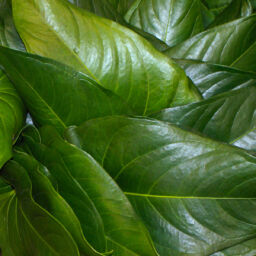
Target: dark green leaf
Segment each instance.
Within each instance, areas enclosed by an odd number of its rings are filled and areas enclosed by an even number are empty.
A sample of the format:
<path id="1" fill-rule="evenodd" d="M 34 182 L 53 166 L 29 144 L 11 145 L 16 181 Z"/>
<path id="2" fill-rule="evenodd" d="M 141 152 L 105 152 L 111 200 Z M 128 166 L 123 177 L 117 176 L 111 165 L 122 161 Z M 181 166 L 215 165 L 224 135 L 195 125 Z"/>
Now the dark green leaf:
<path id="1" fill-rule="evenodd" d="M 203 27 L 201 12 L 201 6 L 199 0 L 177 0 L 179 1 L 172 0 L 168 0 L 164 1 L 160 0 L 154 0 L 150 1 L 146 0 L 136 0 L 127 13 L 126 12 L 125 18 L 128 23 L 150 33 L 164 42 L 169 46 L 173 46 L 202 31 Z"/>
<path id="2" fill-rule="evenodd" d="M 204 98 L 209 98 L 215 95 L 228 91 L 238 89 L 252 85 L 256 85 L 256 74 L 254 73 L 247 72 L 221 65 L 206 63 L 200 61 L 188 60 L 183 60 L 177 59 L 176 61 L 185 71 L 188 77 L 190 78 L 200 91 Z"/>
<path id="3" fill-rule="evenodd" d="M 11 246 L 14 255 L 25 256 L 53 256 L 64 255 L 68 256 L 72 255 L 76 256 L 80 255 L 77 247 L 73 239 L 70 234 L 59 221 L 58 221 L 38 204 L 34 200 L 32 196 L 32 184 L 26 171 L 18 162 L 11 160 L 13 161 L 9 161 L 1 173 L 4 178 L 14 186 L 17 196 L 15 196 L 10 200 L 9 205 L 4 214 L 5 218 L 4 223 L 5 231 L 5 238 Z"/>
<path id="4" fill-rule="evenodd" d="M 12 154 L 12 145 L 16 135 L 22 127 L 23 123 L 24 123 L 25 113 L 24 107 L 20 98 L 10 82 L 4 73 L 0 69 L 0 169 L 6 161 L 11 158 Z"/>
<path id="5" fill-rule="evenodd" d="M 153 115 L 154 118 L 176 124 L 182 128 L 189 129 L 203 133 L 212 138 L 229 143 L 234 143 L 243 137 L 248 135 L 253 129 L 256 129 L 256 120 L 255 116 L 256 112 L 256 84 L 253 86 L 249 86 L 249 87 L 222 94 L 197 103 L 163 110 L 160 112 Z"/>
<path id="6" fill-rule="evenodd" d="M 256 14 L 243 18 L 242 18 L 226 24 L 212 28 L 201 33 L 170 49 L 165 52 L 167 56 L 176 58 L 201 60 L 207 62 L 226 65 L 242 69 L 246 71 L 252 71 L 256 72 L 256 61 L 255 63 L 256 55 Z"/>
<path id="7" fill-rule="evenodd" d="M 129 114 L 133 113 L 125 102 L 111 92 L 98 85 L 91 79 L 85 75 L 70 68 L 62 64 L 49 59 L 20 52 L 6 48 L 0 47 L 0 56 L 1 62 L 27 106 L 34 120 L 40 125 L 50 124 L 62 131 L 68 126 L 81 124 L 85 120 L 101 116 L 116 114 Z"/>
<path id="8" fill-rule="evenodd" d="M 188 80 L 183 71 L 174 63 L 156 50 L 144 39 L 132 31 L 112 21 L 98 17 L 93 14 L 81 9 L 75 7 L 67 1 L 61 0 L 13 0 L 13 6 L 15 23 L 28 51 L 52 58 L 72 66 L 76 69 L 89 75 L 102 86 L 114 92 L 129 103 L 139 114 L 147 114 L 171 105 L 184 104 L 192 101 L 196 101 L 200 98 Z M 174 97 L 178 94 L 178 99 Z"/>
<path id="9" fill-rule="evenodd" d="M 164 256 L 189 255 L 198 256 L 209 255 L 225 248 L 239 244 L 246 240 L 255 238 L 256 226 L 255 212 L 256 208 L 256 159 L 245 151 L 198 136 L 166 123 L 151 120 L 120 117 L 107 117 L 88 121 L 78 128 L 74 128 L 69 131 L 69 138 L 76 138 L 82 148 L 94 156 L 118 183 L 130 200 L 148 228 L 160 254 Z"/>
<path id="10" fill-rule="evenodd" d="M 11 6 L 11 0 L 0 0 L 0 45 L 23 51 L 25 51 L 25 48 L 23 43 L 16 30 L 13 20 Z"/>
<path id="11" fill-rule="evenodd" d="M 59 137 L 53 129 L 45 126 L 41 131 L 43 145 L 35 142 L 28 134 L 25 134 L 26 140 L 32 152 L 36 158 L 48 167 L 51 173 L 57 181 L 59 192 L 69 204 L 77 215 L 83 227 L 86 225 L 92 229 L 84 232 L 91 235 L 88 239 L 94 239 L 94 244 L 98 238 L 95 233 L 96 229 L 92 227 L 93 219 L 100 215 L 104 224 L 105 233 L 107 241 L 107 249 L 114 249 L 114 255 L 118 256 L 139 255 L 158 255 L 155 251 L 147 231 L 134 212 L 129 202 L 125 196 L 115 183 L 91 156 L 77 148 L 69 144 Z"/>

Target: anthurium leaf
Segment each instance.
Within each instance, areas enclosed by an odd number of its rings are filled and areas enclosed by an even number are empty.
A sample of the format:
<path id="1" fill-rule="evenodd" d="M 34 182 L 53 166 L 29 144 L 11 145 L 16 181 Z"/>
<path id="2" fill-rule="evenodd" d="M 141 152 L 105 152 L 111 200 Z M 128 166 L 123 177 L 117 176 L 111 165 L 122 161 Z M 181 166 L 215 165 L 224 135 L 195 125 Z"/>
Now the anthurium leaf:
<path id="1" fill-rule="evenodd" d="M 23 137 L 27 138 L 26 142 L 29 146 L 34 156 L 41 162 L 47 166 L 49 170 L 56 179 L 58 183 L 58 191 L 65 199 L 73 209 L 77 215 L 81 223 L 85 223 L 90 216 L 92 211 L 89 207 L 89 204 L 82 203 L 88 197 L 97 211 L 94 216 L 100 215 L 103 221 L 105 233 L 107 241 L 107 248 L 114 251 L 113 255 L 121 256 L 122 255 L 143 255 L 147 256 L 152 255 L 157 255 L 147 231 L 142 223 L 136 215 L 128 200 L 116 184 L 93 158 L 85 152 L 62 140 L 53 129 L 49 127 L 45 127 L 41 129 L 42 141 L 43 144 L 35 143 L 32 137 L 25 133 Z M 92 239 L 97 240 L 92 233 Z M 95 228 L 90 231 L 95 233 Z"/>
<path id="2" fill-rule="evenodd" d="M 83 255 L 93 255 L 91 256 L 103 255 L 96 252 L 92 246 L 88 243 L 84 236 L 78 219 L 74 213 L 72 209 L 68 204 L 56 191 L 48 178 L 45 174 L 45 167 L 41 165 L 34 159 L 30 156 L 24 153 L 16 153 L 14 156 L 14 160 L 18 162 L 26 169 L 32 183 L 32 192 L 33 198 L 40 206 L 46 210 L 62 223 L 72 236 L 77 244 L 80 252 Z M 98 241 L 97 237 L 98 233 L 97 232 L 95 241 Z M 96 233 L 96 230 L 93 231 Z"/>
<path id="3" fill-rule="evenodd" d="M 229 6 L 218 16 L 217 16 L 215 20 L 211 25 L 211 27 L 229 22 L 239 18 L 248 16 L 252 14 L 253 12 L 253 8 L 251 4 L 250 0 L 233 0 Z"/>
<path id="4" fill-rule="evenodd" d="M 125 15 L 125 19 L 128 23 L 133 25 L 149 33 L 150 33 L 164 42 L 169 46 L 173 46 L 202 31 L 203 29 L 203 23 L 201 13 L 201 6 L 199 0 L 177 0 L 179 1 L 171 0 L 154 0 L 150 1 L 146 0 L 136 0 Z"/>
<path id="5" fill-rule="evenodd" d="M 214 0 L 216 1 L 208 0 L 202 0 L 202 2 L 206 4 L 206 5 L 209 9 L 216 16 L 223 12 L 223 10 L 229 6 L 229 4 L 231 4 L 233 0 Z"/>
<path id="6" fill-rule="evenodd" d="M 151 234 L 159 253 L 164 256 L 175 255 L 189 255 L 198 256 L 209 255 L 225 248 L 239 244 L 246 240 L 255 238 L 255 229 L 256 220 L 255 216 L 256 204 L 255 180 L 256 174 L 256 158 L 244 151 L 183 130 L 167 123 L 151 120 L 122 117 L 106 117 L 88 121 L 79 127 L 70 129 L 67 136 L 71 141 L 74 137 L 82 148 L 95 157 L 116 181 L 129 198 L 137 212 L 144 221 Z"/>
<path id="7" fill-rule="evenodd" d="M 256 14 L 251 15 L 251 16 L 235 20 L 235 21 L 209 29 L 164 52 L 167 56 L 186 59 L 195 59 L 217 64 L 221 64 L 242 69 L 246 71 L 256 71 L 256 65 L 255 61 L 256 55 Z"/>
<path id="8" fill-rule="evenodd" d="M 0 177 L 0 195 L 3 194 L 7 193 L 11 191 L 12 191 L 12 189 L 10 185 L 8 184 Z"/>
<path id="9" fill-rule="evenodd" d="M 215 15 L 211 12 L 203 2 L 201 2 L 201 8 L 202 20 L 205 28 L 209 26 L 215 19 Z"/>
<path id="10" fill-rule="evenodd" d="M 248 256 L 255 255 L 256 253 L 256 239 L 251 239 L 249 240 L 244 242 L 240 244 L 223 250 L 223 251 L 212 254 L 211 256 Z"/>
<path id="11" fill-rule="evenodd" d="M 12 208 L 11 205 L 9 211 L 10 220 L 16 220 L 16 223 L 6 223 L 6 225 L 11 225 L 14 227 L 9 229 L 9 233 L 5 234 L 11 239 L 10 244 L 15 245 L 14 239 L 18 236 L 14 233 L 18 232 L 23 246 L 22 251 L 18 250 L 14 255 L 28 256 L 37 255 L 41 256 L 62 255 L 80 255 L 77 246 L 69 232 L 64 227 L 64 226 L 38 204 L 34 200 L 32 196 L 32 183 L 25 169 L 16 161 L 13 160 L 8 162 L 1 173 L 4 178 L 13 185 L 17 194 L 17 198 L 14 199 Z"/>
<path id="12" fill-rule="evenodd" d="M 190 78 L 200 91 L 204 98 L 209 98 L 215 95 L 228 91 L 238 89 L 252 85 L 256 84 L 256 73 L 247 72 L 237 69 L 226 66 L 216 64 L 212 64 L 194 60 L 185 60 L 177 59 L 176 61 L 185 71 L 188 77 Z"/>
<path id="13" fill-rule="evenodd" d="M 238 147 L 244 148 L 248 150 L 256 151 L 256 128 L 253 128 L 253 129 L 235 140 L 232 144 Z"/>
<path id="14" fill-rule="evenodd" d="M 167 106 L 180 104 L 180 100 L 175 98 L 177 90 L 182 91 L 184 104 L 189 102 L 198 100 L 199 96 L 193 89 L 184 72 L 172 61 L 156 50 L 144 39 L 132 31 L 112 21 L 97 16 L 85 10 L 77 8 L 65 0 L 13 0 L 13 6 L 14 18 L 17 29 L 28 51 L 34 53 L 55 59 L 71 66 L 78 70 L 83 72 L 90 76 L 102 86 L 114 92 L 129 103 L 132 108 L 136 110 L 138 114 L 147 114 Z"/>
<path id="15" fill-rule="evenodd" d="M 22 127 L 24 122 L 25 114 L 25 110 L 22 102 L 14 88 L 4 73 L 0 69 L 0 115 L 1 119 L 0 124 L 0 169 L 5 162 L 11 158 L 12 154 L 12 145 L 16 135 Z"/>
<path id="16" fill-rule="evenodd" d="M 68 125 L 80 124 L 85 120 L 101 116 L 110 115 L 117 113 L 122 114 L 129 114 L 133 113 L 125 102 L 111 92 L 103 88 L 87 76 L 55 61 L 2 47 L 0 47 L 0 62 L 9 76 L 12 80 L 17 90 L 22 97 L 27 107 L 35 122 L 40 125 L 51 124 L 61 131 L 65 129 Z"/>
<path id="17" fill-rule="evenodd" d="M 224 93 L 195 104 L 189 104 L 184 106 L 166 109 L 159 112 L 153 115 L 154 118 L 176 124 L 182 128 L 189 129 L 203 133 L 212 138 L 222 141 L 232 143 L 244 136 L 247 136 L 251 131 L 251 130 L 256 128 L 256 121 L 255 117 L 256 109 L 256 85 L 230 92 Z"/>
<path id="18" fill-rule="evenodd" d="M 1 45 L 19 50 L 24 51 L 25 51 L 25 48 L 23 43 L 16 30 L 13 19 L 12 14 L 11 4 L 11 0 L 0 0 L 0 45 Z"/>

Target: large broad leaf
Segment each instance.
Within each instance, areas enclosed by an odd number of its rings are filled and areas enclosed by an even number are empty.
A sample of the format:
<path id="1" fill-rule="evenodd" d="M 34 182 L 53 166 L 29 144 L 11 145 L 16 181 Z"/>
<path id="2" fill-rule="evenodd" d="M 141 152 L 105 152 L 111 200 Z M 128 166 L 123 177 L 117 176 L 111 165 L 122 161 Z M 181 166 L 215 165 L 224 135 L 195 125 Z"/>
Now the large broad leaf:
<path id="1" fill-rule="evenodd" d="M 233 145 L 249 150 L 256 151 L 256 129 L 255 127 L 250 131 L 249 131 L 245 134 L 244 134 L 239 138 L 236 139 L 233 143 Z"/>
<path id="2" fill-rule="evenodd" d="M 25 113 L 24 107 L 22 102 L 14 88 L 4 73 L 0 69 L 0 169 L 6 161 L 12 156 L 12 145 L 16 135 L 22 127 L 23 123 L 24 123 Z"/>
<path id="3" fill-rule="evenodd" d="M 243 69 L 247 71 L 256 71 L 256 64 L 255 60 L 256 56 L 256 14 L 255 14 L 248 17 L 242 18 L 226 24 L 212 28 L 201 33 L 170 49 L 165 52 L 167 56 L 177 58 L 201 60 L 213 63 L 222 64 Z"/>
<path id="4" fill-rule="evenodd" d="M 209 98 L 213 96 L 227 91 L 239 89 L 245 87 L 256 84 L 256 74 L 254 73 L 247 72 L 237 69 L 231 68 L 227 66 L 220 65 L 201 62 L 202 61 L 188 60 L 183 60 L 177 59 L 176 61 L 185 71 L 188 77 L 190 78 L 200 91 L 204 98 Z"/>
<path id="5" fill-rule="evenodd" d="M 14 255 L 25 256 L 32 256 L 36 255 L 41 256 L 51 256 L 64 255 L 68 256 L 72 255 L 76 256 L 80 256 L 77 246 L 69 232 L 66 229 L 61 223 L 38 204 L 35 201 L 32 196 L 32 183 L 25 169 L 16 161 L 12 160 L 7 163 L 1 174 L 8 182 L 14 186 L 17 196 L 14 195 L 9 202 L 3 214 L 4 218 L 3 226 L 5 231 L 5 242 L 12 246 L 10 248 Z"/>
<path id="6" fill-rule="evenodd" d="M 201 132 L 212 138 L 225 142 L 234 143 L 250 133 L 254 129 L 256 129 L 256 83 L 254 86 L 250 86 L 246 88 L 225 93 L 219 95 L 197 103 L 163 110 L 153 115 L 154 118 L 176 124 L 183 128 Z"/>
<path id="7" fill-rule="evenodd" d="M 23 40 L 28 51 L 58 60 L 74 67 L 74 68 L 87 74 L 104 87 L 114 92 L 129 103 L 140 114 L 146 114 L 156 110 L 159 110 L 171 104 L 181 104 L 197 100 L 198 96 L 182 70 L 177 65 L 157 51 L 144 39 L 137 34 L 126 28 L 112 21 L 97 16 L 84 10 L 77 8 L 65 0 L 13 0 L 13 6 L 14 18 L 17 29 Z"/>
<path id="8" fill-rule="evenodd" d="M 136 0 L 128 11 L 125 16 L 126 21 L 131 24 L 155 36 L 170 46 L 173 46 L 202 31 L 203 27 L 201 12 L 201 6 L 199 0 L 177 0 L 154 0 L 150 1 L 146 0 Z"/>
<path id="9" fill-rule="evenodd" d="M 222 15 L 217 16 L 215 20 L 211 25 L 211 27 L 229 22 L 239 18 L 248 16 L 252 14 L 253 12 L 253 8 L 251 4 L 250 0 L 233 0 L 231 4 L 220 14 Z"/>
<path id="10" fill-rule="evenodd" d="M 87 76 L 81 73 L 75 71 L 67 66 L 49 59 L 16 51 L 6 48 L 0 47 L 0 62 L 9 76 L 12 80 L 16 88 L 22 97 L 30 113 L 37 124 L 42 125 L 49 124 L 54 126 L 61 131 L 70 125 L 77 125 L 88 119 L 115 114 L 129 114 L 133 113 L 125 102 L 111 92 L 103 88 Z"/>
<path id="11" fill-rule="evenodd" d="M 11 0 L 0 0 L 0 45 L 6 46 L 15 49 L 24 51 L 25 49 L 24 45 L 21 40 L 16 30 L 13 20 L 11 6 Z"/>
<path id="12" fill-rule="evenodd" d="M 41 130 L 42 140 L 42 144 L 33 139 L 34 135 L 31 136 L 31 131 L 25 132 L 24 136 L 26 145 L 28 145 L 31 153 L 41 162 L 46 165 L 57 182 L 58 190 L 75 212 L 84 228 L 85 235 L 88 234 L 88 239 L 93 240 L 95 244 L 99 239 L 95 233 L 96 228 L 93 228 L 94 217 L 101 216 L 107 241 L 107 248 L 115 250 L 113 255 L 119 256 L 124 255 L 143 255 L 147 256 L 152 255 L 157 255 L 147 231 L 136 215 L 128 200 L 116 184 L 92 157 L 85 152 L 69 144 L 59 137 L 53 129 L 46 127 Z"/>
<path id="13" fill-rule="evenodd" d="M 256 158 L 244 151 L 182 130 L 169 124 L 152 120 L 127 118 L 123 117 L 108 117 L 88 121 L 81 126 L 70 130 L 68 137 L 93 155 L 111 175 L 129 198 L 137 212 L 144 221 L 150 232 L 160 255 L 166 256 L 187 255 L 199 256 L 208 255 L 241 243 L 246 240 L 256 238 L 256 219 L 255 215 L 256 205 Z"/>

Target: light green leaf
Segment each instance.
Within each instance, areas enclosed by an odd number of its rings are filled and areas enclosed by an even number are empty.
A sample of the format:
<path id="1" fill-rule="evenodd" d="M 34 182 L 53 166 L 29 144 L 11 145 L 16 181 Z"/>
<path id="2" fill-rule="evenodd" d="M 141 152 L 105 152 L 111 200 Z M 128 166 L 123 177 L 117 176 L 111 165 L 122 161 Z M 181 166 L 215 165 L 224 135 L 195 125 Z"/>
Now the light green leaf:
<path id="1" fill-rule="evenodd" d="M 147 231 L 134 212 L 128 200 L 119 188 L 115 183 L 91 156 L 61 139 L 52 128 L 46 127 L 41 129 L 42 143 L 35 143 L 29 134 L 25 134 L 26 142 L 32 153 L 37 159 L 48 167 L 50 172 L 55 178 L 58 184 L 59 192 L 69 204 L 77 215 L 82 225 L 86 225 L 91 229 L 84 232 L 93 232 L 88 239 L 95 239 L 94 243 L 100 238 L 95 237 L 95 228 L 92 227 L 92 212 L 95 219 L 98 214 L 101 217 L 104 224 L 104 228 L 107 241 L 107 248 L 114 251 L 114 256 L 129 255 L 157 255 Z M 92 205 L 90 210 L 90 204 Z M 88 203 L 84 202 L 91 201 Z"/>
<path id="2" fill-rule="evenodd" d="M 4 164 L 5 162 L 11 158 L 12 154 L 12 145 L 15 139 L 16 135 L 22 127 L 24 122 L 25 114 L 25 110 L 22 102 L 14 88 L 4 73 L 0 69 L 0 169 Z"/>
<path id="3" fill-rule="evenodd" d="M 112 21 L 97 16 L 84 10 L 77 8 L 65 0 L 13 0 L 13 6 L 14 18 L 17 29 L 28 51 L 52 58 L 69 65 L 80 71 L 85 73 L 90 76 L 102 86 L 114 92 L 129 103 L 128 104 L 140 114 L 147 114 L 161 109 L 168 106 L 180 104 L 180 99 L 174 98 L 177 90 L 183 91 L 183 103 L 196 101 L 200 98 L 191 85 L 184 73 L 176 64 L 153 48 L 147 41 L 132 31 Z"/>
<path id="4" fill-rule="evenodd" d="M 203 133 L 208 136 L 214 139 L 230 143 L 234 143 L 238 140 L 241 140 L 244 136 L 248 136 L 251 131 L 256 128 L 256 84 L 253 86 L 249 86 L 249 87 L 221 94 L 198 103 L 167 109 L 161 111 L 153 115 L 154 118 L 172 123 L 184 128 Z"/>
<path id="5" fill-rule="evenodd" d="M 167 123 L 151 120 L 120 117 L 105 117 L 85 122 L 82 126 L 69 130 L 69 139 L 73 137 L 79 142 L 81 147 L 95 157 L 116 181 L 129 198 L 137 212 L 143 220 L 150 232 L 160 255 L 166 256 L 187 255 L 200 256 L 209 255 L 256 237 L 256 220 L 255 216 L 256 204 L 256 158 L 245 151 L 184 131 Z"/>
<path id="6" fill-rule="evenodd" d="M 167 56 L 176 58 L 189 59 L 194 59 L 217 64 L 221 64 L 242 69 L 246 71 L 252 71 L 256 72 L 256 64 L 255 60 L 256 56 L 256 14 L 251 15 L 251 16 L 239 19 L 229 23 L 209 29 L 164 52 Z"/>
<path id="7" fill-rule="evenodd" d="M 125 102 L 116 95 L 100 86 L 87 76 L 68 67 L 62 64 L 49 59 L 16 51 L 6 48 L 0 47 L 0 60 L 6 72 L 12 80 L 17 90 L 22 97 L 27 107 L 35 122 L 40 125 L 49 124 L 55 126 L 58 130 L 63 131 L 68 125 L 77 125 L 88 119 L 115 114 L 131 114 L 133 112 Z"/>
<path id="8" fill-rule="evenodd" d="M 202 31 L 203 27 L 201 12 L 201 6 L 199 0 L 168 0 L 164 1 L 160 0 L 136 0 L 128 11 L 125 16 L 125 20 L 130 24 L 150 33 L 164 42 L 169 46 L 173 46 Z"/>
<path id="9" fill-rule="evenodd" d="M 201 93 L 204 98 L 209 98 L 213 96 L 221 93 L 246 87 L 256 84 L 256 74 L 254 73 L 247 72 L 237 69 L 226 66 L 214 64 L 206 63 L 199 61 L 189 60 L 185 60 L 177 59 L 176 61 L 185 71 L 187 75 L 193 82 L 197 87 Z"/>

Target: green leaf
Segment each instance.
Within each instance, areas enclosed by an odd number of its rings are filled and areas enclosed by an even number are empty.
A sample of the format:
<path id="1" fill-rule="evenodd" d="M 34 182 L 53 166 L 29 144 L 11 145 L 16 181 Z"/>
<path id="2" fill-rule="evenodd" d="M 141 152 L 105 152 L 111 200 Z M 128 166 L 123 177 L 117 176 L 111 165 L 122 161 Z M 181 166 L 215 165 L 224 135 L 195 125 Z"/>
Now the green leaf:
<path id="1" fill-rule="evenodd" d="M 166 51 L 165 53 L 168 57 L 187 59 L 194 59 L 217 64 L 221 64 L 242 69 L 246 71 L 252 71 L 256 72 L 256 64 L 255 60 L 256 56 L 256 14 L 255 14 L 248 17 L 242 18 L 226 24 L 209 29 L 197 35 L 174 47 Z"/>
<path id="2" fill-rule="evenodd" d="M 150 232 L 160 255 L 167 256 L 186 255 L 201 256 L 210 254 L 241 243 L 246 240 L 255 238 L 256 224 L 255 212 L 256 208 L 256 195 L 255 191 L 256 179 L 256 158 L 245 151 L 184 131 L 167 123 L 151 120 L 122 117 L 107 117 L 88 121 L 81 126 L 69 130 L 69 139 L 74 138 L 79 142 L 81 147 L 95 157 L 116 181 L 131 201 L 136 211 L 143 220 Z"/>
<path id="3" fill-rule="evenodd" d="M 16 30 L 13 19 L 12 14 L 11 4 L 11 0 L 0 0 L 0 45 L 1 45 L 19 50 L 24 51 L 25 51 L 25 48 L 23 43 Z"/>
<path id="4" fill-rule="evenodd" d="M 80 255 L 76 244 L 70 234 L 61 223 L 34 201 L 32 194 L 32 183 L 25 169 L 16 161 L 13 160 L 8 162 L 1 173 L 4 178 L 14 186 L 17 196 L 13 197 L 9 205 L 5 214 L 5 227 L 7 231 L 5 237 L 9 239 L 9 243 L 12 247 L 13 253 L 20 256 L 35 256 L 33 255 L 44 256 L 71 255 L 78 256 Z"/>
<path id="5" fill-rule="evenodd" d="M 218 16 L 217 16 L 215 20 L 211 25 L 211 27 L 229 22 L 242 17 L 250 16 L 253 12 L 253 8 L 251 4 L 250 0 L 233 0 L 229 6 Z"/>
<path id="6" fill-rule="evenodd" d="M 240 89 L 241 88 L 256 84 L 256 74 L 254 73 L 247 72 L 237 69 L 226 66 L 214 64 L 206 63 L 199 61 L 189 60 L 185 60 L 177 59 L 176 61 L 185 71 L 187 75 L 193 82 L 197 87 L 201 93 L 204 98 L 209 98 L 215 95 L 232 90 Z"/>
<path id="7" fill-rule="evenodd" d="M 252 130 L 256 128 L 256 121 L 255 117 L 256 109 L 256 84 L 253 86 L 249 86 L 249 87 L 225 93 L 219 95 L 197 103 L 163 110 L 153 115 L 154 118 L 172 123 L 184 128 L 203 133 L 208 136 L 214 139 L 230 143 L 234 143 L 243 137 L 248 135 Z"/>
<path id="8" fill-rule="evenodd" d="M 11 185 L 10 187 L 9 184 L 7 184 L 0 176 L 0 195 L 3 194 L 7 193 L 11 191 L 12 191 Z"/>
<path id="9" fill-rule="evenodd" d="M 4 47 L 0 47 L 0 56 L 1 62 L 6 72 L 12 80 L 17 90 L 22 97 L 27 107 L 35 122 L 40 125 L 49 124 L 55 126 L 58 130 L 63 131 L 68 125 L 78 125 L 88 119 L 115 114 L 129 114 L 133 113 L 125 102 L 116 95 L 100 86 L 87 76 L 68 67 L 62 64 L 49 59 L 25 53 L 12 50 Z"/>
<path id="10" fill-rule="evenodd" d="M 158 0 L 154 0 L 150 1 L 146 0 L 136 0 L 128 11 L 125 16 L 125 20 L 130 24 L 150 33 L 164 42 L 169 46 L 173 46 L 202 31 L 203 27 L 201 12 L 201 6 L 199 0 L 177 0 L 179 1 L 171 0 L 164 1 Z"/>
<path id="11" fill-rule="evenodd" d="M 153 48 L 147 41 L 132 31 L 112 21 L 97 16 L 84 10 L 77 8 L 68 2 L 63 0 L 13 0 L 13 6 L 14 18 L 17 29 L 28 51 L 52 58 L 69 65 L 80 71 L 85 73 L 90 76 L 102 86 L 114 92 L 127 102 L 139 114 L 147 114 L 161 109 L 168 106 L 180 104 L 180 99 L 175 99 L 175 95 L 178 89 L 183 92 L 183 103 L 196 101 L 200 98 L 191 85 L 184 73 L 176 64 Z"/>
<path id="12" fill-rule="evenodd" d="M 233 145 L 249 150 L 256 151 L 256 128 L 252 128 L 252 130 L 247 132 L 247 133 L 242 135 L 241 137 L 237 138 L 235 142 L 233 142 Z"/>
<path id="13" fill-rule="evenodd" d="M 125 196 L 115 183 L 92 157 L 86 153 L 61 139 L 51 127 L 43 127 L 40 132 L 42 136 L 42 144 L 34 142 L 32 137 L 25 133 L 26 142 L 29 146 L 32 153 L 39 161 L 46 165 L 51 173 L 55 178 L 58 184 L 59 192 L 69 204 L 77 215 L 80 221 L 82 226 L 88 225 L 90 229 L 83 232 L 91 235 L 88 239 L 94 239 L 94 243 L 100 238 L 95 235 L 96 228 L 92 226 L 93 220 L 99 215 L 104 224 L 104 228 L 107 241 L 107 248 L 114 251 L 114 255 L 143 255 L 147 256 L 152 255 L 157 255 L 147 231 L 134 212 L 129 202 Z"/>
<path id="14" fill-rule="evenodd" d="M 25 113 L 24 107 L 22 102 L 14 88 L 4 73 L 0 69 L 0 129 L 0 169 L 4 164 L 5 162 L 11 158 L 12 154 L 12 145 L 16 135 L 22 127 L 23 123 L 24 123 Z"/>

